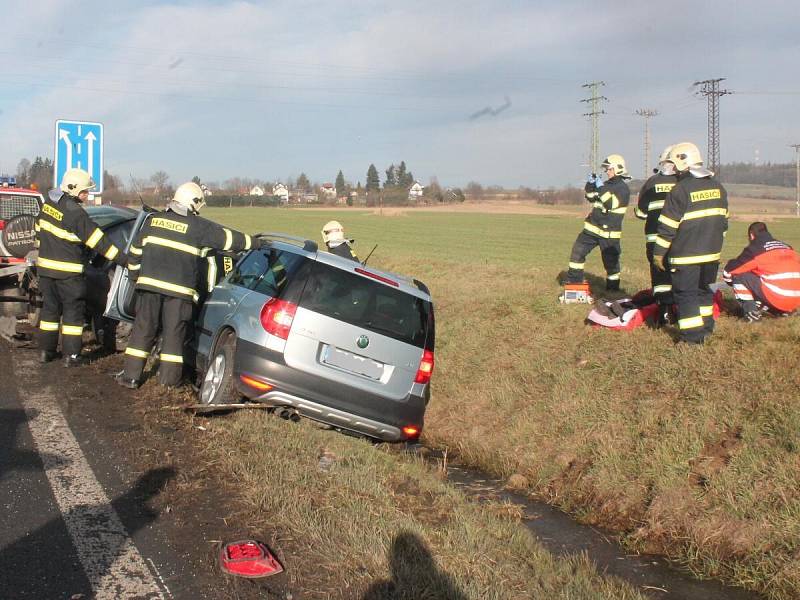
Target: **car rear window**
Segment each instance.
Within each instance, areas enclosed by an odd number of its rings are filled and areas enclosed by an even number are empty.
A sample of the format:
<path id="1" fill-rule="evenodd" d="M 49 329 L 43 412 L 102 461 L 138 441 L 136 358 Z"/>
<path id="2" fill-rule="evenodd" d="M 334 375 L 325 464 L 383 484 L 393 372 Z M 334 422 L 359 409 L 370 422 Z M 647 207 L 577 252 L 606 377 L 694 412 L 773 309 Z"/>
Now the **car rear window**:
<path id="1" fill-rule="evenodd" d="M 363 328 L 421 348 L 425 347 L 428 324 L 432 322 L 432 308 L 430 302 L 365 277 L 315 261 L 301 298 L 300 306 L 307 309 Z"/>
<path id="2" fill-rule="evenodd" d="M 14 217 L 21 214 L 37 215 L 39 211 L 39 200 L 34 196 L 3 193 L 0 196 L 0 220 L 9 220 Z"/>

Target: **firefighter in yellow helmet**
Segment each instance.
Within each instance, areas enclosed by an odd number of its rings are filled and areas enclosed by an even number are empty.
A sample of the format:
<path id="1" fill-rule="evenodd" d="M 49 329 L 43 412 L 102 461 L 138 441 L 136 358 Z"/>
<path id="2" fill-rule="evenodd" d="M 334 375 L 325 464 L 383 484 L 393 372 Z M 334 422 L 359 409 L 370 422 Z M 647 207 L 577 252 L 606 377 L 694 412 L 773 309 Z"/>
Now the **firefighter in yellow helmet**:
<path id="1" fill-rule="evenodd" d="M 159 380 L 162 385 L 174 387 L 180 385 L 183 374 L 185 341 L 190 338 L 194 306 L 200 299 L 199 276 L 205 262 L 204 258 L 210 250 L 237 252 L 262 246 L 260 240 L 222 226 L 197 216 L 204 203 L 204 192 L 198 184 L 189 182 L 179 186 L 165 211 L 153 213 L 141 228 L 130 248 L 129 276 L 136 282 L 135 321 L 125 355 L 124 371 L 116 377 L 120 385 L 133 389 L 140 385 L 145 363 L 160 330 L 161 342 Z"/>
<path id="2" fill-rule="evenodd" d="M 49 362 L 59 357 L 57 350 L 60 329 L 65 366 L 70 367 L 82 364 L 86 361 L 81 355 L 82 337 L 86 308 L 86 288 L 85 269 L 89 259 L 89 250 L 93 250 L 107 259 L 123 266 L 127 265 L 127 257 L 104 235 L 102 230 L 92 221 L 81 205 L 88 197 L 89 191 L 96 186 L 88 172 L 81 169 L 67 169 L 60 184 L 60 193 L 52 189 L 37 218 L 36 226 L 38 247 L 37 271 L 43 303 L 41 312 L 39 342 L 41 362 Z"/>
<path id="3" fill-rule="evenodd" d="M 658 324 L 662 325 L 671 319 L 671 307 L 673 303 L 671 277 L 668 271 L 657 268 L 653 263 L 653 253 L 658 227 L 658 221 L 667 196 L 677 182 L 677 174 L 674 164 L 668 161 L 669 152 L 672 146 L 667 146 L 659 157 L 659 164 L 655 174 L 648 178 L 639 192 L 637 206 L 634 212 L 637 218 L 645 220 L 646 256 L 650 265 L 651 285 L 653 294 L 659 306 Z"/>
<path id="4" fill-rule="evenodd" d="M 658 269 L 670 271 L 674 299 L 677 306 L 679 335 L 681 341 L 701 345 L 714 330 L 713 305 L 713 293 L 709 287 L 716 279 L 724 236 L 728 226 L 728 211 L 727 192 L 711 171 L 705 168 L 698 147 L 692 143 L 686 142 L 673 145 L 666 160 L 675 166 L 678 179 L 666 199 L 659 218 L 653 253 L 653 263 Z"/>
<path id="5" fill-rule="evenodd" d="M 585 186 L 585 199 L 594 207 L 584 222 L 583 229 L 574 243 L 570 257 L 566 283 L 581 283 L 584 279 L 585 258 L 596 246 L 600 247 L 604 267 L 606 271 L 606 290 L 619 290 L 620 282 L 620 265 L 622 222 L 629 203 L 630 191 L 626 182 L 629 177 L 624 158 L 617 154 L 611 154 L 601 163 L 607 177 L 605 182 L 598 176 L 592 174 Z"/>
<path id="6" fill-rule="evenodd" d="M 352 248 L 354 240 L 345 238 L 343 226 L 337 221 L 333 220 L 326 223 L 321 230 L 323 241 L 327 247 L 329 252 L 355 261 L 359 260 Z"/>

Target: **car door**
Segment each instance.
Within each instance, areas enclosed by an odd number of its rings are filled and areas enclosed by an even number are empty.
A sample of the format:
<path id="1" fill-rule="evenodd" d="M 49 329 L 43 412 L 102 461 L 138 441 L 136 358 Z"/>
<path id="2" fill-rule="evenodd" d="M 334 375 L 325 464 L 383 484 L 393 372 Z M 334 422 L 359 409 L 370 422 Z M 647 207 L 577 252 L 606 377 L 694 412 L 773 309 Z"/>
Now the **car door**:
<path id="1" fill-rule="evenodd" d="M 130 280 L 128 269 L 117 266 L 112 281 L 105 309 L 104 316 L 120 321 L 133 322 L 135 316 L 134 305 L 134 299 L 135 283 Z M 145 209 L 139 213 L 124 249 L 126 253 L 130 253 L 130 248 L 141 229 L 153 213 L 152 209 Z"/>

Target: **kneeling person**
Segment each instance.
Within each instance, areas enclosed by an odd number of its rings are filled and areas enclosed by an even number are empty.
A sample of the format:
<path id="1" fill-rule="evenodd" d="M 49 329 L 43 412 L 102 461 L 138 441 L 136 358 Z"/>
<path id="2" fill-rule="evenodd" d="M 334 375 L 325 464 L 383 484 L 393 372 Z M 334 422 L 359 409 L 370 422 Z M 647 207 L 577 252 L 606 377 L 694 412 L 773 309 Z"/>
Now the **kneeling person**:
<path id="1" fill-rule="evenodd" d="M 787 244 L 773 238 L 764 222 L 754 222 L 749 226 L 748 235 L 750 242 L 738 257 L 728 262 L 723 271 L 723 279 L 733 287 L 734 295 L 741 305 L 745 319 L 750 322 L 760 319 L 762 312 L 768 310 L 780 314 L 788 314 L 800 307 L 800 256 Z"/>
<path id="2" fill-rule="evenodd" d="M 167 387 L 181 384 L 185 341 L 190 338 L 194 304 L 199 301 L 200 295 L 197 289 L 200 268 L 208 249 L 237 252 L 260 246 L 259 240 L 199 217 L 198 213 L 204 204 L 204 194 L 199 185 L 191 182 L 180 185 L 165 211 L 157 213 L 150 217 L 140 231 L 130 249 L 129 276 L 136 281 L 136 318 L 125 355 L 125 368 L 117 382 L 126 387 L 135 388 L 140 385 L 144 365 L 159 331 L 163 337 L 160 357 L 159 382 Z"/>

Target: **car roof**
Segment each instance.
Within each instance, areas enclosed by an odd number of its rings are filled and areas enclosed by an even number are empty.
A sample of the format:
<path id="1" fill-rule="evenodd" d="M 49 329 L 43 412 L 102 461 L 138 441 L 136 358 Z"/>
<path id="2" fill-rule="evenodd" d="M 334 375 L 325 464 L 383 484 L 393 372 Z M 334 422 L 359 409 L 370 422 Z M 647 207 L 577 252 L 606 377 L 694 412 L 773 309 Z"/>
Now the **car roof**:
<path id="1" fill-rule="evenodd" d="M 135 220 L 139 211 L 126 207 L 122 207 L 107 205 L 93 206 L 86 206 L 85 209 L 90 218 L 101 228 L 107 228 L 123 222 Z"/>
<path id="2" fill-rule="evenodd" d="M 380 278 L 387 279 L 397 284 L 396 289 L 424 300 L 431 301 L 431 297 L 427 287 L 417 280 L 408 276 L 392 272 L 379 270 L 371 266 L 367 266 L 357 261 L 339 256 L 329 252 L 321 251 L 311 252 L 293 244 L 277 241 L 271 241 L 270 246 L 280 250 L 288 250 L 311 258 L 328 265 L 366 277 L 371 277 L 380 283 Z M 384 282 L 383 285 L 391 285 Z M 363 271 L 358 274 L 358 270 Z"/>

